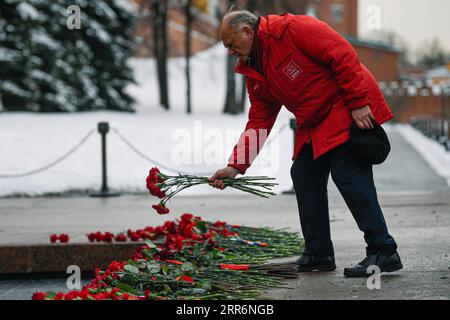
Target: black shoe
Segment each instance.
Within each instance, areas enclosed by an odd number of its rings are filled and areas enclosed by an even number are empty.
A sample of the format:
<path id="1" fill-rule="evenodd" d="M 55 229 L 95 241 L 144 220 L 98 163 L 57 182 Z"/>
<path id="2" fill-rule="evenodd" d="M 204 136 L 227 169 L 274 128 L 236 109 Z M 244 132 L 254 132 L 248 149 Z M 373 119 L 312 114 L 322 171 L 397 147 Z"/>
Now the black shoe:
<path id="1" fill-rule="evenodd" d="M 393 272 L 399 270 L 403 268 L 400 258 L 396 250 L 392 250 L 394 251 L 375 253 L 377 254 L 370 254 L 358 264 L 350 268 L 344 268 L 344 276 L 349 277 L 368 277 L 372 275 L 372 273 L 366 270 L 371 266 L 377 266 L 380 268 L 380 272 Z"/>
<path id="2" fill-rule="evenodd" d="M 336 268 L 334 256 L 311 256 L 303 254 L 296 260 L 297 267 L 297 271 L 300 272 L 325 271 L 334 271 Z"/>

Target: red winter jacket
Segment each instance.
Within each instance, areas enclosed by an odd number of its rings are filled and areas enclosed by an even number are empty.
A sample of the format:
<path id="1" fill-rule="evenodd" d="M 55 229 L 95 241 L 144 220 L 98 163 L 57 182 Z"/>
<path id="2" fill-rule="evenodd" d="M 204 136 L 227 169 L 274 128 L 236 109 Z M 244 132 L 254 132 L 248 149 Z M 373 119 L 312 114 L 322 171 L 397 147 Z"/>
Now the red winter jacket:
<path id="1" fill-rule="evenodd" d="M 261 17 L 257 35 L 263 49 L 263 67 L 265 76 L 246 64 L 238 63 L 235 71 L 247 77 L 247 88 L 251 104 L 248 121 L 245 130 L 228 161 L 228 165 L 236 168 L 243 174 L 248 169 L 264 143 L 273 126 L 282 105 L 295 115 L 297 123 L 296 140 L 293 161 L 304 144 L 311 140 L 315 159 L 349 140 L 349 128 L 352 121 L 351 111 L 368 105 L 377 122 L 381 124 L 393 118 L 392 114 L 373 75 L 361 64 L 353 47 L 340 35 L 325 23 L 309 16 L 285 14 L 280 16 L 272 15 Z M 248 143 L 253 139 L 257 143 Z"/>

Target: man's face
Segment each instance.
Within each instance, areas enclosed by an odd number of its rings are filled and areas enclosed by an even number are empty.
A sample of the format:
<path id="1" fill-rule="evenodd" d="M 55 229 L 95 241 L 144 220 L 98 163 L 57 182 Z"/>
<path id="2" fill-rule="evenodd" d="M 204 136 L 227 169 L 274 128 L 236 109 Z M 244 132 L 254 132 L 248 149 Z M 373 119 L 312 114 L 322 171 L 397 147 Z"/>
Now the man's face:
<path id="1" fill-rule="evenodd" d="M 227 23 L 223 22 L 221 29 L 221 39 L 224 45 L 228 50 L 228 55 L 233 55 L 238 57 L 241 63 L 246 63 L 251 52 L 254 34 L 253 30 L 249 26 L 245 25 L 241 26 L 236 29 L 229 27 Z"/>

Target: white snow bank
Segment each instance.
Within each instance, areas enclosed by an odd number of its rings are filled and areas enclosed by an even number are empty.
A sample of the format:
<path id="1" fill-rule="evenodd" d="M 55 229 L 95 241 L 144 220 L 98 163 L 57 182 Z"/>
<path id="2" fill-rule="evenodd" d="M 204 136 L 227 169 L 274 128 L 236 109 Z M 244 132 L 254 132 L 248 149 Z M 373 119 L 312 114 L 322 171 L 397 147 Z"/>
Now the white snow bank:
<path id="1" fill-rule="evenodd" d="M 450 152 L 447 152 L 443 146 L 437 142 L 425 136 L 421 133 L 408 124 L 400 124 L 396 126 L 397 131 L 402 134 L 402 135 L 410 144 L 427 162 L 435 171 L 439 175 L 446 179 L 446 180 L 450 187 Z"/>
<path id="2" fill-rule="evenodd" d="M 192 116 L 163 112 L 146 115 L 109 112 L 40 115 L 21 113 L 0 115 L 0 174 L 17 174 L 29 171 L 45 165 L 53 161 L 76 145 L 91 129 L 95 129 L 98 122 L 107 121 L 130 141 L 145 155 L 167 167 L 192 173 L 211 173 L 223 167 L 246 122 L 246 115 L 237 116 L 213 115 Z M 36 195 L 74 190 L 99 190 L 101 181 L 100 140 L 99 134 L 95 132 L 75 153 L 59 164 L 41 173 L 21 178 L 0 178 L 0 196 L 17 194 L 26 195 Z M 150 167 L 154 165 L 133 152 L 115 133 L 108 133 L 108 179 L 110 188 L 127 192 L 145 191 L 145 179 Z M 290 188 L 289 168 L 292 149 L 292 132 L 288 127 L 277 136 L 275 129 L 271 135 L 274 139 L 261 153 L 247 175 L 268 175 L 276 177 L 281 186 L 276 189 L 277 192 Z M 189 189 L 179 195 L 202 194 L 219 191 L 207 186 Z M 289 114 L 285 113 L 278 120 L 274 127 L 278 128 L 288 122 Z M 184 151 L 184 156 L 180 156 L 180 150 Z"/>

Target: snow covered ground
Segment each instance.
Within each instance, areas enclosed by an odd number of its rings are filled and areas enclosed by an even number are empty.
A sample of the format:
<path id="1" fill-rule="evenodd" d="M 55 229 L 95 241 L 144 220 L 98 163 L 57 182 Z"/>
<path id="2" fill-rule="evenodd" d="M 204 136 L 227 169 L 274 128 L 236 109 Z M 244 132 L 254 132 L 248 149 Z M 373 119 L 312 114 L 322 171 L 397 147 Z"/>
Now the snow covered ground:
<path id="1" fill-rule="evenodd" d="M 150 59 L 131 59 L 130 63 L 136 73 L 137 85 L 130 86 L 128 90 L 137 100 L 136 113 L 100 112 L 65 114 L 0 113 L 0 175 L 20 174 L 46 165 L 67 152 L 101 121 L 107 121 L 138 149 L 141 153 L 166 167 L 191 173 L 211 173 L 223 167 L 247 120 L 247 114 L 232 116 L 222 114 L 225 88 L 224 76 L 226 52 L 222 46 L 218 45 L 195 56 L 192 60 L 192 115 L 185 114 L 185 84 L 183 59 L 172 59 L 169 63 L 170 94 L 171 110 L 166 112 L 158 104 L 158 96 L 154 71 L 155 63 Z M 49 169 L 37 174 L 16 178 L 0 178 L 0 196 L 21 195 L 36 195 L 81 190 L 99 190 L 101 181 L 100 136 L 96 132 L 67 159 Z M 132 192 L 145 191 L 145 178 L 150 167 L 154 165 L 130 149 L 114 131 L 108 134 L 108 182 L 111 189 Z M 276 177 L 280 185 L 276 192 L 291 188 L 289 173 L 292 146 L 292 131 L 285 127 L 291 117 L 287 111 L 282 110 L 266 145 L 247 175 L 268 175 Z M 185 190 L 183 195 L 217 192 L 221 192 L 206 186 Z M 277 129 L 284 126 L 285 129 L 278 134 Z M 236 191 L 226 190 L 227 193 Z"/>
<path id="2" fill-rule="evenodd" d="M 425 136 L 420 132 L 416 130 L 409 125 L 397 125 L 396 128 L 402 135 L 411 145 L 427 162 L 435 171 L 439 175 L 446 179 L 446 180 L 450 187 L 450 152 L 447 152 L 443 146 L 437 142 Z"/>

